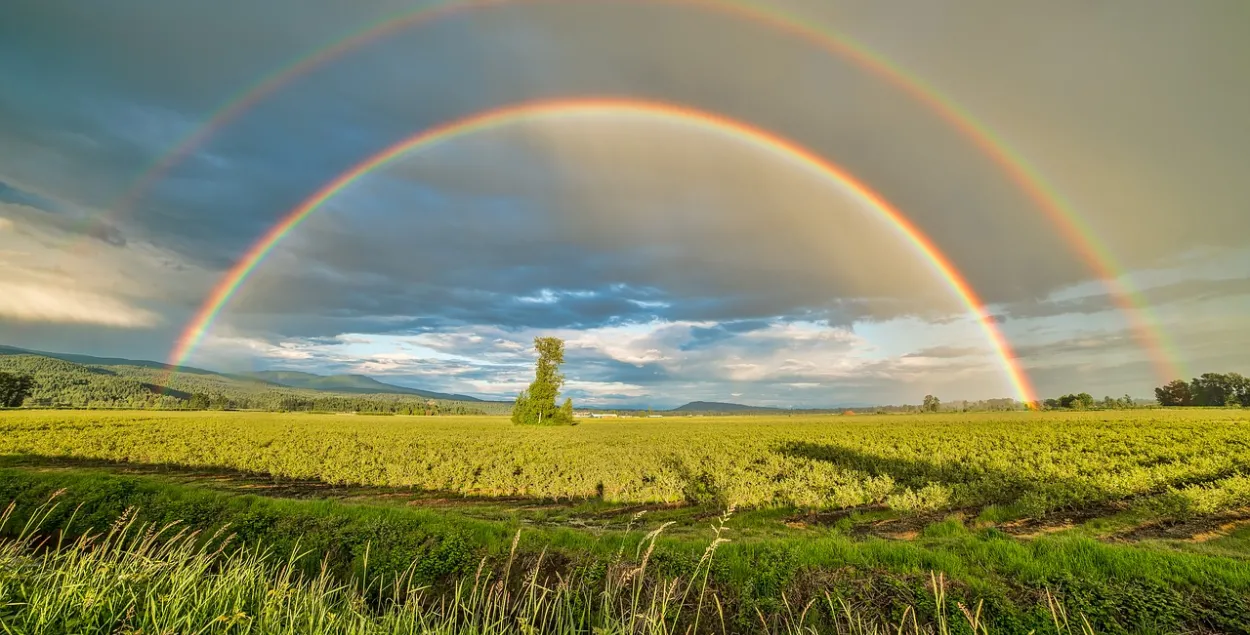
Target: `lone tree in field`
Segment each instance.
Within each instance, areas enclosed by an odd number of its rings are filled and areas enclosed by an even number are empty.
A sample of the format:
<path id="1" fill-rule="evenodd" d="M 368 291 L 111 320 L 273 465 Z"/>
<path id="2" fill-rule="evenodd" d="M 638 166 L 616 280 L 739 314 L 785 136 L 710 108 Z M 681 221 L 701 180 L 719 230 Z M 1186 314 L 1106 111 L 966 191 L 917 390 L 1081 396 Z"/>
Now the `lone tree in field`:
<path id="1" fill-rule="evenodd" d="M 512 422 L 519 424 L 548 425 L 574 425 L 572 399 L 566 399 L 562 407 L 556 407 L 556 399 L 565 377 L 559 373 L 559 365 L 564 363 L 564 341 L 555 337 L 537 337 L 533 343 L 539 356 L 536 366 L 536 376 L 529 388 L 518 395 L 512 413 Z"/>
<path id="2" fill-rule="evenodd" d="M 926 412 L 937 412 L 941 405 L 940 399 L 932 395 L 927 395 L 924 397 L 922 409 Z"/>
<path id="3" fill-rule="evenodd" d="M 16 408 L 21 406 L 24 401 L 30 394 L 34 386 L 33 380 L 28 376 L 9 373 L 0 371 L 0 407 Z"/>

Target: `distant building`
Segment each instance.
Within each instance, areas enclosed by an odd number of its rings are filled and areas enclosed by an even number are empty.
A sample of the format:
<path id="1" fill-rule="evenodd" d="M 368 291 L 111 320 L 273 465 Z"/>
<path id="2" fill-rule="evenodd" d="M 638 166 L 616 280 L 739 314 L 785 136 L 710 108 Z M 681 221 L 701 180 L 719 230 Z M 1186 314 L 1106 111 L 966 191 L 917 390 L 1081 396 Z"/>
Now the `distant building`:
<path id="1" fill-rule="evenodd" d="M 661 418 L 664 416 L 660 414 L 650 414 L 649 416 L 648 414 L 648 418 Z"/>
<path id="2" fill-rule="evenodd" d="M 589 415 L 593 418 L 618 418 L 619 415 L 615 413 L 592 413 Z"/>

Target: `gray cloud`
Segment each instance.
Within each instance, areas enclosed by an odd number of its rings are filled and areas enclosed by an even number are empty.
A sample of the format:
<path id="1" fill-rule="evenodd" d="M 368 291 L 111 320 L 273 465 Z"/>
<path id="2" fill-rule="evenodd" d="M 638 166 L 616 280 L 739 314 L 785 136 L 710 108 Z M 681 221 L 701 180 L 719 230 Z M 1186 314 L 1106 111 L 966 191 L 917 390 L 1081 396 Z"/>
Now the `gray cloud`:
<path id="1" fill-rule="evenodd" d="M 1111 297 L 1065 292 L 1091 283 L 1095 275 L 1005 171 L 931 109 L 853 64 L 764 26 L 694 8 L 634 3 L 557 3 L 476 10 L 373 42 L 301 77 L 219 131 L 125 210 L 116 206 L 147 169 L 226 101 L 272 71 L 354 29 L 411 6 L 405 3 L 114 2 L 108 8 L 58 1 L 15 3 L 0 29 L 0 201 L 28 210 L 4 216 L 28 257 L 15 270 L 27 282 L 49 274 L 65 246 L 89 236 L 93 262 L 69 259 L 60 274 L 90 282 L 96 308 L 115 301 L 157 317 L 150 332 L 165 339 L 246 247 L 319 186 L 388 144 L 450 118 L 519 100 L 593 94 L 655 99 L 719 112 L 789 137 L 839 163 L 892 200 L 948 255 L 1019 343 L 1017 352 L 1049 382 L 1050 363 L 1115 350 L 1106 383 L 1134 375 L 1141 343 L 1094 336 L 1099 348 L 1041 343 L 1035 333 L 1076 333 L 1078 320 L 1113 309 Z M 231 302 L 217 325 L 223 333 L 273 342 L 354 333 L 437 333 L 484 323 L 510 329 L 583 329 L 653 320 L 715 322 L 663 345 L 695 355 L 710 370 L 731 355 L 770 363 L 770 377 L 812 383 L 811 369 L 770 358 L 787 344 L 750 340 L 772 324 L 805 319 L 843 326 L 914 316 L 936 325 L 958 321 L 964 309 L 896 233 L 830 184 L 763 150 L 669 123 L 568 117 L 519 124 L 456 140 L 400 161 L 344 192 L 286 239 Z M 1250 83 L 1239 63 L 1250 56 L 1243 5 L 1067 1 L 1027 7 L 988 2 L 945 2 L 910 8 L 787 0 L 778 5 L 865 42 L 954 100 L 1031 162 L 1128 269 L 1186 268 L 1186 255 L 1204 247 L 1245 249 L 1247 230 Z M 1201 302 L 1216 318 L 1236 313 L 1247 288 L 1236 272 L 1195 271 L 1150 286 L 1144 297 L 1156 308 Z M 966 363 L 964 382 L 982 370 L 959 342 L 936 342 L 862 372 L 907 383 L 946 364 Z M 586 358 L 588 377 L 644 385 L 659 379 L 711 396 L 727 384 Z M 0 337 L 51 338 L 28 317 L 0 327 Z M 1187 360 L 1215 359 L 1200 338 L 1177 338 Z"/>

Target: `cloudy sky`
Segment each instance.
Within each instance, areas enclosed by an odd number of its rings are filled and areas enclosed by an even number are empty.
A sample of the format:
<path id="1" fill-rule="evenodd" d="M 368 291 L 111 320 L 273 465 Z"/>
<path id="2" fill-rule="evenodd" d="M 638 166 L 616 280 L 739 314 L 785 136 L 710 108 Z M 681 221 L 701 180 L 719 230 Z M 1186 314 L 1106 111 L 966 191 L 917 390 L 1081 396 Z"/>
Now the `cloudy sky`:
<path id="1" fill-rule="evenodd" d="M 848 38 L 941 94 L 1044 180 L 1116 263 L 1116 279 L 1107 281 L 999 161 L 906 88 L 776 26 L 703 2 L 633 0 L 512 2 L 444 14 L 326 56 L 204 135 L 203 124 L 273 73 L 360 30 L 423 6 L 412 1 L 231 0 L 9 0 L 0 17 L 0 343 L 36 349 L 162 360 L 214 285 L 265 231 L 333 177 L 399 140 L 461 117 L 523 101 L 583 96 L 658 101 L 717 114 L 795 142 L 849 171 L 897 206 L 962 272 L 1014 348 L 1018 364 L 1044 397 L 1072 391 L 1145 397 L 1168 374 L 1250 370 L 1250 158 L 1250 5 L 1240 0 L 1065 0 L 1045 3 L 768 0 L 808 28 Z M 567 393 L 584 404 L 671 406 L 697 399 L 785 406 L 919 402 L 927 392 L 949 399 L 1015 396 L 1001 361 L 959 297 L 920 253 L 850 191 L 771 147 L 679 120 L 620 112 L 526 118 L 410 153 L 352 183 L 281 241 L 224 308 L 188 363 L 218 370 L 271 369 L 362 373 L 397 384 L 486 396 L 509 396 L 526 384 L 535 335 L 559 335 L 568 341 Z M 1163 349 L 1148 343 L 1110 289 L 1133 288 Z M 199 140 L 173 161 L 170 153 L 191 137 Z"/>

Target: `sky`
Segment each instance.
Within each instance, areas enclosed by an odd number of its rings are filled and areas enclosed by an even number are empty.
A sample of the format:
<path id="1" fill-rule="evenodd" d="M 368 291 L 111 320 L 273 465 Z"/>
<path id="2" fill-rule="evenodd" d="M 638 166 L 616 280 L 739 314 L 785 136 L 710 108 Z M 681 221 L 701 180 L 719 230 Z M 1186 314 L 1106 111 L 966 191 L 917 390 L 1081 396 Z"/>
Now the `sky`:
<path id="1" fill-rule="evenodd" d="M 899 230 L 847 187 L 782 150 L 687 120 L 620 111 L 524 117 L 409 152 L 343 187 L 279 242 L 227 302 L 185 362 L 222 371 L 274 369 L 365 374 L 397 385 L 507 399 L 532 379 L 533 337 L 553 334 L 567 340 L 566 393 L 581 405 L 669 407 L 697 399 L 789 407 L 917 403 L 928 393 L 950 400 L 1016 397 L 1005 364 L 1015 364 L 1043 397 L 1072 392 L 1143 397 L 1174 376 L 1250 369 L 1250 73 L 1250 4 L 1237 0 L 1060 0 L 1044 3 L 950 0 L 910 3 L 774 0 L 756 5 L 855 45 L 951 103 L 1065 204 L 1116 266 L 1099 269 L 986 147 L 905 87 L 770 21 L 748 19 L 715 0 L 520 1 L 456 9 L 345 47 L 251 99 L 218 126 L 203 126 L 266 78 L 360 31 L 431 4 L 390 0 L 220 0 L 80 2 L 69 0 L 10 0 L 0 16 L 0 343 L 40 350 L 164 360 L 220 279 L 276 224 L 335 177 L 402 139 L 487 110 L 538 100 L 600 98 L 680 105 L 783 138 L 845 171 L 889 201 L 951 261 L 1014 351 L 1006 363 L 950 284 Z M 1125 310 L 1115 289 L 1134 289 L 1145 312 Z"/>

